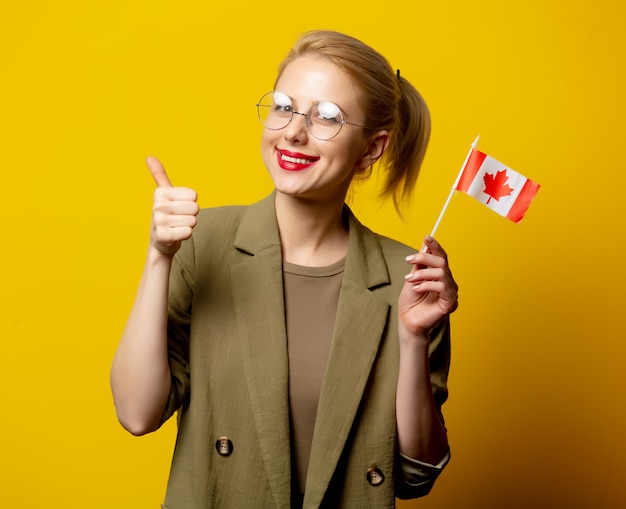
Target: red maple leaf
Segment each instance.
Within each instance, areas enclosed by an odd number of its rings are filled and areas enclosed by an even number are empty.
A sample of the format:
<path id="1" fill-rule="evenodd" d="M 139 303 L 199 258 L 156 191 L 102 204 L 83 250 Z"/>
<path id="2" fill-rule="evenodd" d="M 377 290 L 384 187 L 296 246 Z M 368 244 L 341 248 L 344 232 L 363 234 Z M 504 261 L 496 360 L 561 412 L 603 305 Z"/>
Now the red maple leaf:
<path id="1" fill-rule="evenodd" d="M 506 169 L 497 172 L 495 175 L 486 173 L 483 178 L 485 185 L 483 192 L 489 196 L 487 203 L 487 205 L 492 198 L 498 201 L 502 197 L 510 196 L 514 189 L 507 184 L 508 179 Z"/>

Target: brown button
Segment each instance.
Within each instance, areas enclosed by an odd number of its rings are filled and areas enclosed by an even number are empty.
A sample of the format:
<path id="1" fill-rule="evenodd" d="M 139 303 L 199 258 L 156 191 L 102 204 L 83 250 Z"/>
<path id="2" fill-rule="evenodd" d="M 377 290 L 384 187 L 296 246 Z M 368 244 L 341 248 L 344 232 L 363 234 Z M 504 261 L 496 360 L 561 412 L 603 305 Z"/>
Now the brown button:
<path id="1" fill-rule="evenodd" d="M 215 446 L 218 453 L 223 456 L 228 456 L 232 453 L 233 449 L 233 445 L 231 440 L 227 437 L 220 437 L 216 442 Z"/>
<path id="2" fill-rule="evenodd" d="M 377 467 L 370 467 L 367 472 L 366 477 L 371 486 L 377 486 L 381 484 L 384 480 L 384 476 L 381 470 Z"/>

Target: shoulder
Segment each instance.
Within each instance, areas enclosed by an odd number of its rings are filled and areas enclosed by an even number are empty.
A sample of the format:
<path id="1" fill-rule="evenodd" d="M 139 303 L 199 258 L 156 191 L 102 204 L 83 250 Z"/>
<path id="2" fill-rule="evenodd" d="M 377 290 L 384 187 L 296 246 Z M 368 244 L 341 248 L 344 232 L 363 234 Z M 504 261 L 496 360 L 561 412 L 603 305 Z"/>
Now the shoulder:
<path id="1" fill-rule="evenodd" d="M 199 259 L 205 264 L 210 262 L 214 255 L 221 256 L 228 252 L 233 243 L 233 239 L 245 210 L 247 206 L 222 206 L 224 207 L 205 208 L 201 209 L 197 217 L 197 223 L 193 230 L 192 237 L 182 242 L 181 246 L 174 259 L 174 269 L 178 266 L 190 277 L 195 273 L 196 263 Z"/>
<path id="2" fill-rule="evenodd" d="M 410 271 L 411 267 L 406 260 L 407 256 L 414 254 L 418 251 L 413 247 L 383 235 L 376 234 L 378 241 L 380 245 L 390 278 L 393 284 L 403 285 L 406 282 L 404 276 Z"/>
<path id="3" fill-rule="evenodd" d="M 262 249 L 268 244 L 276 244 L 278 236 L 272 194 L 264 199 L 251 205 L 234 205 L 201 209 L 191 238 L 183 243 L 179 252 L 179 258 L 188 261 L 187 265 L 192 266 L 195 260 L 202 259 L 204 264 L 211 259 L 225 261 L 237 256 L 236 252 L 246 252 L 252 254 Z"/>
<path id="4" fill-rule="evenodd" d="M 198 221 L 194 231 L 194 235 L 206 233 L 215 233 L 221 230 L 231 232 L 240 223 L 245 211 L 251 206 L 247 205 L 231 205 L 226 206 L 207 208 L 202 208 L 198 215 Z"/>
<path id="5" fill-rule="evenodd" d="M 403 261 L 408 255 L 416 253 L 418 251 L 416 248 L 379 233 L 375 232 L 368 227 L 359 222 L 353 215 L 351 222 L 358 231 L 360 236 L 364 239 L 361 243 L 365 246 L 370 246 L 370 251 L 372 246 L 377 246 L 382 252 L 384 259 L 388 261 L 393 260 L 397 261 L 399 259 Z"/>
<path id="6" fill-rule="evenodd" d="M 209 208 L 202 208 L 198 216 L 198 223 L 194 230 L 194 235 L 204 236 L 205 234 L 218 235 L 222 233 L 228 236 L 236 236 L 238 230 L 241 226 L 245 231 L 245 236 L 249 233 L 274 227 L 275 223 L 274 197 L 273 193 L 263 199 L 250 205 L 234 205 Z"/>
<path id="7" fill-rule="evenodd" d="M 364 281 L 367 288 L 376 288 L 380 291 L 387 288 L 393 292 L 395 288 L 400 287 L 404 284 L 405 280 L 404 276 L 409 272 L 410 268 L 406 261 L 406 257 L 416 252 L 415 248 L 393 239 L 387 236 L 376 233 L 358 221 L 352 214 L 348 216 L 350 228 L 350 241 L 346 263 L 346 275 L 356 280 Z M 391 295 L 391 299 L 397 298 Z"/>
<path id="8" fill-rule="evenodd" d="M 418 251 L 416 248 L 398 241 L 386 236 L 379 234 L 374 234 L 376 235 L 386 257 L 387 259 L 387 254 L 394 257 L 399 256 L 403 258 Z"/>
<path id="9" fill-rule="evenodd" d="M 209 251 L 215 252 L 232 245 L 234 238 L 247 208 L 247 206 L 223 206 L 225 207 L 205 208 L 201 209 L 197 218 L 197 223 L 193 231 L 192 238 L 182 244 L 181 250 L 191 250 L 197 253 Z"/>

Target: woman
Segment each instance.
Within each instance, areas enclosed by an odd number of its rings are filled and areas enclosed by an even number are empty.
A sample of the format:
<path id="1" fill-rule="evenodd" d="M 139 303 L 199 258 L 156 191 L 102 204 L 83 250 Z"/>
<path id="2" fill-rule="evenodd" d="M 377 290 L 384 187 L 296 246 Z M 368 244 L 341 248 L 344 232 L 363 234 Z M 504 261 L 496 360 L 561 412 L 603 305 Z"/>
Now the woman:
<path id="1" fill-rule="evenodd" d="M 395 497 L 410 498 L 426 495 L 449 458 L 447 436 L 440 410 L 447 395 L 446 383 L 449 361 L 449 315 L 457 307 L 457 290 L 443 249 L 429 236 L 420 252 L 372 232 L 358 222 L 344 203 L 352 179 L 365 177 L 378 160 L 387 172 L 384 192 L 399 200 L 410 194 L 425 151 L 429 130 L 428 112 L 418 93 L 405 79 L 395 74 L 381 55 L 359 41 L 337 32 L 317 31 L 304 34 L 282 64 L 273 90 L 257 105 L 264 128 L 261 145 L 263 159 L 276 188 L 270 197 L 250 207 L 226 207 L 199 211 L 194 190 L 172 186 L 161 164 L 151 157 L 147 162 L 157 185 L 148 258 L 138 294 L 112 366 L 111 379 L 118 419 L 133 434 L 151 433 L 178 410 L 179 429 L 164 509 L 280 507 L 394 507 Z"/>

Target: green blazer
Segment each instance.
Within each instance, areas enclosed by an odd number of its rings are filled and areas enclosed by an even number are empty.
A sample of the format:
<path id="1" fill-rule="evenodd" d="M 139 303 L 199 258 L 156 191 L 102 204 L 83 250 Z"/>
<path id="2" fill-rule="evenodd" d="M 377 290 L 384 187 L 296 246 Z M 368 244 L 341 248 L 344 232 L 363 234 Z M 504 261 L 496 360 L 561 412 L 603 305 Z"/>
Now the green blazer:
<path id="1" fill-rule="evenodd" d="M 283 293 L 281 246 L 275 216 L 273 195 L 253 206 L 202 209 L 193 238 L 184 243 L 174 260 L 170 282 L 168 337 L 172 389 L 162 422 L 179 410 L 179 427 L 164 509 L 208 509 L 290 508 L 291 467 L 288 389 L 288 362 Z M 306 484 L 304 508 L 393 508 L 396 494 L 406 498 L 424 495 L 431 486 L 409 486 L 397 474 L 395 395 L 398 369 L 397 298 L 409 268 L 404 259 L 416 250 L 374 233 L 359 223 L 346 206 L 344 214 L 349 228 L 349 245 L 329 360 L 322 388 Z M 449 331 L 447 319 L 434 332 L 431 343 L 432 383 L 439 408 L 447 396 L 446 382 L 449 362 Z"/>

